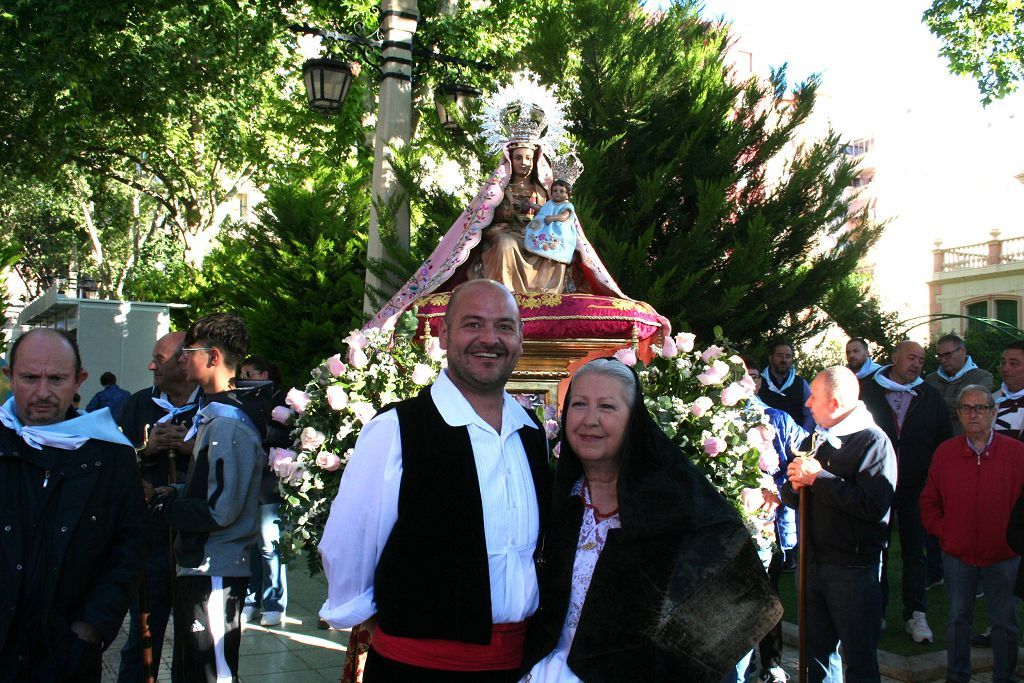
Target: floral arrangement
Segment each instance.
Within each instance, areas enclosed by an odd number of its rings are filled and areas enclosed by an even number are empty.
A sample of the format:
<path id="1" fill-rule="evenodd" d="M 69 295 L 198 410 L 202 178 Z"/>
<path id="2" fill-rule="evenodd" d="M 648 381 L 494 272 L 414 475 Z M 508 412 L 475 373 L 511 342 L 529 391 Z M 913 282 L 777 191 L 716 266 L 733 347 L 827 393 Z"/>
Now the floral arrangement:
<path id="1" fill-rule="evenodd" d="M 292 427 L 292 449 L 271 448 L 270 461 L 286 503 L 281 508 L 282 535 L 280 547 L 286 560 L 304 553 L 311 573 L 321 571 L 317 549 L 344 467 L 353 451 L 359 431 L 383 406 L 412 396 L 433 381 L 446 360 L 437 338 L 429 335 L 424 342 L 416 341 L 416 315 L 406 312 L 393 332 L 380 330 L 354 331 L 344 340 L 349 349 L 344 361 L 337 353 L 312 370 L 310 380 L 303 389 L 290 389 L 287 398 L 288 408 L 276 408 L 272 418 Z M 770 517 L 759 513 L 763 488 L 775 490 L 770 475 L 774 453 L 771 443 L 774 434 L 761 408 L 749 405 L 754 387 L 742 363 L 716 329 L 716 343 L 703 351 L 694 351 L 695 335 L 686 332 L 664 339 L 664 346 L 653 346 L 654 358 L 648 363 L 640 362 L 633 348 L 618 351 L 615 356 L 638 370 L 647 406 L 664 432 L 687 453 L 713 484 L 740 511 L 761 547 L 768 547 L 775 537 Z M 557 455 L 558 420 L 553 408 L 537 402 L 537 397 L 516 396 L 527 408 L 536 410 Z"/>
<path id="2" fill-rule="evenodd" d="M 765 490 L 777 495 L 776 485 L 770 475 L 779 469 L 779 462 L 772 442 L 774 431 L 759 403 L 750 401 L 755 389 L 742 360 L 732 349 L 716 327 L 716 343 L 701 351 L 695 350 L 695 335 L 685 332 L 664 339 L 664 346 L 652 345 L 654 356 L 648 364 L 638 361 L 632 349 L 621 350 L 615 356 L 627 364 L 635 364 L 641 381 L 647 407 L 661 428 L 705 474 L 709 480 L 739 511 L 760 548 L 765 549 L 774 541 L 774 514 L 763 506 Z"/>
<path id="3" fill-rule="evenodd" d="M 280 509 L 282 532 L 280 550 L 287 561 L 304 552 L 311 574 L 321 571 L 317 548 L 338 488 L 343 469 L 353 451 L 359 431 L 382 407 L 412 396 L 433 381 L 444 364 L 445 355 L 436 337 L 428 337 L 423 344 L 415 340 L 417 322 L 414 314 L 408 312 L 400 320 L 394 332 L 378 329 L 352 331 L 344 341 L 348 348 L 345 360 L 338 353 L 311 370 L 311 379 L 303 389 L 292 388 L 287 395 L 288 408 L 276 408 L 271 418 L 292 427 L 293 448 L 272 448 L 269 455 L 270 465 L 278 477 L 279 488 L 286 502 Z"/>

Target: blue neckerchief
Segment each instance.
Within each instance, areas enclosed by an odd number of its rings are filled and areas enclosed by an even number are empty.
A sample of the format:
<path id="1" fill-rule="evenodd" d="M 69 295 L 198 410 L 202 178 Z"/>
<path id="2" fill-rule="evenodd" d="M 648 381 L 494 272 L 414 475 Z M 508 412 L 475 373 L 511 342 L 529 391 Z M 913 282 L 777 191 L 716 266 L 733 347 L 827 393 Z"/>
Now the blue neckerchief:
<path id="1" fill-rule="evenodd" d="M 865 362 L 859 370 L 855 374 L 858 379 L 863 379 L 872 375 L 882 367 L 869 356 L 868 356 Z"/>
<path id="2" fill-rule="evenodd" d="M 763 369 L 762 372 L 762 378 L 769 390 L 780 395 L 784 395 L 785 390 L 789 388 L 794 383 L 795 377 L 795 368 L 791 367 L 781 387 L 776 387 L 772 379 L 770 367 Z"/>
<path id="3" fill-rule="evenodd" d="M 917 386 L 921 384 L 924 380 L 920 377 L 915 378 L 915 380 L 907 384 L 900 384 L 891 379 L 887 376 L 885 371 L 891 369 L 892 364 L 885 366 L 874 375 L 875 381 L 884 388 L 889 391 L 906 392 L 917 395 L 913 390 Z"/>
<path id="4" fill-rule="evenodd" d="M 69 420 L 47 425 L 22 425 L 17 415 L 15 400 L 12 395 L 0 408 L 0 423 L 17 433 L 30 447 L 40 450 L 45 446 L 68 450 L 76 450 L 91 438 L 121 445 L 133 446 L 114 421 L 109 408 L 104 408 L 88 413 L 82 414 Z"/>
<path id="5" fill-rule="evenodd" d="M 152 396 L 151 399 L 157 406 L 168 413 L 156 421 L 157 424 L 169 422 L 173 420 L 176 416 L 198 409 L 198 397 L 199 391 L 198 386 L 192 393 L 187 402 L 181 406 L 175 406 L 166 399 L 166 394 L 163 393 L 159 396 Z"/>
<path id="6" fill-rule="evenodd" d="M 964 366 L 952 377 L 948 376 L 946 372 L 940 367 L 937 372 L 937 375 L 943 380 L 948 383 L 954 382 L 963 376 L 968 372 L 978 367 L 973 360 L 971 356 L 967 356 Z"/>
<path id="7" fill-rule="evenodd" d="M 238 407 L 218 402 L 212 402 L 205 405 L 201 403 L 192 425 L 183 440 L 187 441 L 193 438 L 196 434 L 200 425 L 216 417 L 224 417 L 237 420 L 253 431 L 259 438 L 259 431 L 249 416 Z"/>

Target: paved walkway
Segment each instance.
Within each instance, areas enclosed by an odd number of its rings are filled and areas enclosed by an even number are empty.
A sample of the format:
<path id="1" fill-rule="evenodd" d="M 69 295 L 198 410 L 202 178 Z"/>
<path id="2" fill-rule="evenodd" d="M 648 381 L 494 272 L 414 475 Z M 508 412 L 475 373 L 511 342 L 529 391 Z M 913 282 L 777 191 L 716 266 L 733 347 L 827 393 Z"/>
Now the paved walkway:
<path id="1" fill-rule="evenodd" d="M 317 614 L 326 594 L 326 583 L 323 575 L 309 578 L 300 562 L 289 576 L 289 604 L 285 623 L 276 627 L 262 627 L 257 624 L 246 625 L 243 632 L 240 661 L 240 677 L 243 683 L 320 683 L 339 680 L 349 633 L 345 631 L 319 630 Z M 931 655 L 934 661 L 932 666 L 915 666 L 911 672 L 898 678 L 882 677 L 885 682 L 907 680 L 927 682 L 944 680 L 944 654 Z M 128 623 L 126 618 L 121 635 L 104 655 L 104 683 L 115 683 L 119 661 L 119 652 L 127 633 Z M 170 681 L 170 665 L 172 646 L 169 626 L 158 681 Z M 786 645 L 783 665 L 794 681 L 797 668 L 797 649 Z M 986 683 L 992 682 L 991 673 L 980 673 L 971 680 Z M 975 650 L 976 657 L 985 652 Z"/>

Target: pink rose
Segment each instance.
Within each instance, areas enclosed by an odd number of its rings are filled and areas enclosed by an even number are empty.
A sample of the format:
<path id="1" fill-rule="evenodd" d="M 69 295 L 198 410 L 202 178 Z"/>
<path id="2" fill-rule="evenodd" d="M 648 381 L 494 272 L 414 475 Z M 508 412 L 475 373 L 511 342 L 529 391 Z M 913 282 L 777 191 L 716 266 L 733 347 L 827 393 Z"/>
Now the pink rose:
<path id="1" fill-rule="evenodd" d="M 701 358 L 704 362 L 708 362 L 711 360 L 721 356 L 724 350 L 720 347 L 716 345 L 712 345 L 705 350 L 701 354 Z"/>
<path id="2" fill-rule="evenodd" d="M 637 361 L 637 357 L 635 351 L 631 346 L 617 351 L 613 354 L 615 358 L 624 364 L 631 367 L 635 365 Z"/>
<path id="3" fill-rule="evenodd" d="M 679 352 L 675 343 L 675 342 L 671 336 L 666 336 L 664 339 L 664 344 L 661 351 L 661 356 L 665 358 L 672 358 L 678 355 Z"/>
<path id="4" fill-rule="evenodd" d="M 297 456 L 297 452 L 291 450 L 277 447 L 272 447 L 269 452 L 268 463 L 271 469 L 275 469 L 278 462 L 285 460 L 294 460 Z"/>
<path id="5" fill-rule="evenodd" d="M 715 360 L 705 371 L 699 374 L 697 378 L 703 385 L 707 386 L 721 384 L 729 373 L 729 367 L 724 361 Z"/>
<path id="6" fill-rule="evenodd" d="M 311 427 L 305 427 L 300 433 L 299 440 L 303 449 L 311 451 L 316 449 L 323 445 L 326 440 L 326 436 L 321 432 Z"/>
<path id="7" fill-rule="evenodd" d="M 771 444 L 766 443 L 758 446 L 759 454 L 759 468 L 764 472 L 771 474 L 778 472 L 780 468 L 778 456 Z"/>
<path id="8" fill-rule="evenodd" d="M 675 344 L 678 350 L 685 353 L 691 352 L 694 348 L 696 335 L 688 332 L 681 332 L 675 336 Z"/>
<path id="9" fill-rule="evenodd" d="M 357 369 L 361 369 L 365 367 L 369 364 L 369 360 L 362 348 L 358 346 L 351 346 L 347 356 L 348 363 Z"/>
<path id="10" fill-rule="evenodd" d="M 445 350 L 441 348 L 440 340 L 436 337 L 431 337 L 426 341 L 425 350 L 429 359 L 435 362 L 440 362 L 445 356 Z"/>
<path id="11" fill-rule="evenodd" d="M 299 463 L 292 460 L 282 460 L 274 468 L 275 474 L 281 479 L 286 482 L 293 482 L 301 478 L 305 468 Z"/>
<path id="12" fill-rule="evenodd" d="M 363 349 L 369 344 L 368 340 L 361 330 L 355 329 L 342 341 L 351 348 L 356 348 Z"/>
<path id="13" fill-rule="evenodd" d="M 336 354 L 327 359 L 327 367 L 330 374 L 335 377 L 339 377 L 344 374 L 346 368 L 345 364 L 341 361 L 340 354 Z"/>
<path id="14" fill-rule="evenodd" d="M 349 404 L 349 408 L 360 422 L 365 425 L 374 417 L 376 411 L 372 404 L 365 402 L 354 402 Z"/>
<path id="15" fill-rule="evenodd" d="M 548 440 L 553 440 L 558 436 L 559 430 L 559 424 L 556 420 L 550 419 L 545 421 L 544 426 L 545 433 Z"/>
<path id="16" fill-rule="evenodd" d="M 728 385 L 722 392 L 721 397 L 721 402 L 726 406 L 733 406 L 748 396 L 748 392 L 739 384 L 734 382 Z"/>
<path id="17" fill-rule="evenodd" d="M 764 504 L 764 496 L 760 488 L 743 488 L 740 494 L 740 501 L 746 511 L 753 512 L 759 509 Z"/>
<path id="18" fill-rule="evenodd" d="M 316 464 L 323 469 L 330 472 L 337 471 L 340 467 L 342 462 L 340 457 L 337 454 L 325 451 L 321 451 L 316 458 Z"/>
<path id="19" fill-rule="evenodd" d="M 689 409 L 693 416 L 699 418 L 703 416 L 713 405 L 712 399 L 706 396 L 700 396 L 691 405 Z"/>
<path id="20" fill-rule="evenodd" d="M 287 424 L 289 420 L 295 413 L 292 409 L 285 406 L 275 406 L 271 413 L 271 418 L 276 421 L 282 424 Z"/>
<path id="21" fill-rule="evenodd" d="M 713 457 L 717 456 L 726 450 L 727 446 L 726 442 L 722 439 L 718 437 L 709 437 L 703 441 L 703 450 L 709 455 Z"/>
<path id="22" fill-rule="evenodd" d="M 755 384 L 750 375 L 745 373 L 739 381 L 740 386 L 742 386 L 748 393 L 748 394 L 752 395 L 755 389 Z"/>
<path id="23" fill-rule="evenodd" d="M 332 410 L 339 411 L 345 408 L 348 403 L 348 395 L 345 387 L 338 385 L 331 385 L 325 392 L 328 403 Z"/>
<path id="24" fill-rule="evenodd" d="M 435 375 L 434 371 L 429 365 L 417 363 L 414 367 L 412 375 L 412 381 L 418 385 L 425 385 L 433 379 Z"/>
<path id="25" fill-rule="evenodd" d="M 301 414 L 307 407 L 311 399 L 309 395 L 305 392 L 295 388 L 291 388 L 286 395 L 286 403 L 293 408 L 296 412 Z"/>

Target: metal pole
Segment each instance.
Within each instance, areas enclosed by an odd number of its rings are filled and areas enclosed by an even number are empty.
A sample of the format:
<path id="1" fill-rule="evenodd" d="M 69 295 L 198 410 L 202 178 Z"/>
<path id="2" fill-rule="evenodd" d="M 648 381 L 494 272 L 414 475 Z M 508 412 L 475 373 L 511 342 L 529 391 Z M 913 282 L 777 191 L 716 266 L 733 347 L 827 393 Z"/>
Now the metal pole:
<path id="1" fill-rule="evenodd" d="M 380 221 L 377 205 L 387 205 L 401 189 L 391 165 L 392 149 L 405 146 L 411 138 L 412 104 L 412 39 L 417 27 L 418 14 L 416 0 L 381 0 L 382 79 L 380 84 L 376 128 L 371 192 L 374 201 L 371 210 L 367 256 L 372 262 L 386 258 L 380 234 Z M 394 227 L 399 247 L 407 251 L 410 244 L 410 222 L 408 201 L 404 199 L 394 216 Z M 392 294 L 390 287 L 369 270 L 366 275 L 367 293 L 364 297 L 364 310 L 370 315 L 377 309 L 371 303 L 369 290 L 383 290 L 387 298 Z"/>

